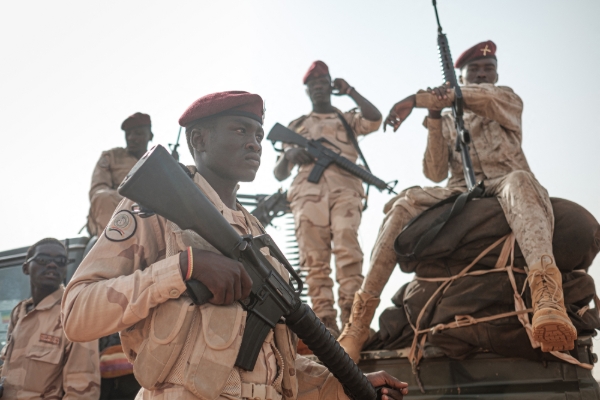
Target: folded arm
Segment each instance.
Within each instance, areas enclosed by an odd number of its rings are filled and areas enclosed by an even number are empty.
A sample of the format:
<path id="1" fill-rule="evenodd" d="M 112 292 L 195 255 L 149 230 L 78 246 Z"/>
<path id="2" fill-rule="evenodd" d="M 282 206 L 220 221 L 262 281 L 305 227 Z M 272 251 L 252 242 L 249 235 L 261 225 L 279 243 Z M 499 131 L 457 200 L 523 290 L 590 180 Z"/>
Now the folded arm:
<path id="1" fill-rule="evenodd" d="M 480 116 L 496 121 L 505 128 L 509 130 L 516 131 L 521 130 L 521 118 L 523 107 L 522 99 L 510 89 L 506 87 L 500 87 L 489 84 L 479 84 L 477 85 L 468 85 L 461 87 L 465 108 Z M 440 110 L 452 106 L 455 96 L 454 89 L 449 89 L 447 95 L 443 97 L 438 96 L 430 91 L 421 90 L 416 95 L 416 107 L 421 108 L 426 108 L 432 110 Z"/>
<path id="2" fill-rule="evenodd" d="M 73 341 L 90 341 L 124 329 L 147 317 L 152 308 L 170 299 L 179 297 L 186 289 L 181 272 L 178 254 L 165 259 L 166 246 L 164 240 L 164 220 L 156 216 L 144 219 L 128 214 L 135 224 L 135 230 L 127 240 L 111 241 L 103 234 L 83 261 L 66 289 L 62 304 L 63 322 L 66 335 Z M 130 210 L 132 202 L 128 200 L 120 204 L 120 210 Z"/>

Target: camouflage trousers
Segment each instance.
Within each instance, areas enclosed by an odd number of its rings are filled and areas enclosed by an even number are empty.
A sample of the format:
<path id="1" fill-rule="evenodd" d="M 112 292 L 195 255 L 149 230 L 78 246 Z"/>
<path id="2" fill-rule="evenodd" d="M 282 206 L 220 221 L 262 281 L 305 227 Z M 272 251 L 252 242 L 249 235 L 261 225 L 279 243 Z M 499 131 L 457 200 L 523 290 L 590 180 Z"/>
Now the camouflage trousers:
<path id="1" fill-rule="evenodd" d="M 109 190 L 101 189 L 92 196 L 88 219 L 87 227 L 90 237 L 97 236 L 105 229 L 118 205 L 123 198 L 116 190 Z"/>
<path id="2" fill-rule="evenodd" d="M 500 178 L 485 181 L 485 197 L 497 197 L 526 261 L 529 266 L 538 263 L 543 255 L 552 255 L 552 239 L 554 224 L 554 216 L 548 193 L 530 172 L 518 170 Z M 373 295 L 379 296 L 390 277 L 397 262 L 394 247 L 395 240 L 405 226 L 411 219 L 437 203 L 451 196 L 465 191 L 465 188 L 415 187 L 405 190 L 386 204 L 384 210 L 386 214 L 378 235 L 371 257 L 369 271 L 361 288 Z"/>
<path id="3" fill-rule="evenodd" d="M 335 257 L 336 279 L 339 285 L 338 296 L 338 304 L 345 319 L 349 318 L 349 314 L 353 301 L 354 295 L 363 281 L 362 271 L 363 255 L 358 240 L 358 229 L 360 224 L 362 211 L 362 196 L 353 190 L 337 190 L 329 193 L 324 187 L 320 194 L 298 195 L 291 202 L 291 208 L 294 215 L 301 267 L 308 271 L 306 282 L 314 311 L 319 318 L 331 317 L 335 319 L 337 315 L 334 305 L 333 282 L 331 278 L 331 257 L 333 252 Z"/>

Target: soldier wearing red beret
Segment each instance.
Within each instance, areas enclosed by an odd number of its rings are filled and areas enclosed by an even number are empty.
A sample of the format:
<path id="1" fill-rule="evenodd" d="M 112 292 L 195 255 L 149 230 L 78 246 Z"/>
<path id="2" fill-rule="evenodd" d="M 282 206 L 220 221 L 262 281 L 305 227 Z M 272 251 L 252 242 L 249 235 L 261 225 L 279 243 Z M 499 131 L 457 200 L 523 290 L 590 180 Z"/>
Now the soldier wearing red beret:
<path id="1" fill-rule="evenodd" d="M 496 197 L 500 203 L 529 268 L 528 280 L 533 300 L 534 314 L 532 322 L 534 338 L 540 343 L 543 351 L 573 350 L 577 332 L 566 312 L 563 298 L 561 273 L 555 263 L 552 247 L 552 239 L 554 222 L 553 211 L 547 192 L 535 178 L 529 166 L 522 148 L 522 119 L 523 101 L 510 87 L 496 85 L 498 79 L 496 45 L 490 40 L 471 47 L 458 57 L 455 66 L 460 72 L 459 81 L 462 87 L 465 109 L 464 122 L 472 137 L 470 149 L 476 181 L 484 181 L 485 196 Z M 394 241 L 408 221 L 430 207 L 444 199 L 467 190 L 460 154 L 454 150 L 456 139 L 455 123 L 451 112 L 441 110 L 452 106 L 455 91 L 445 86 L 421 90 L 394 105 L 385 122 L 396 130 L 409 115 L 414 107 L 429 109 L 429 115 L 424 122 L 429 134 L 424 160 L 424 174 L 434 182 L 440 182 L 449 177 L 446 187 L 413 187 L 402 192 L 385 206 L 386 215 L 373 251 L 369 271 L 355 301 L 360 314 L 354 315 L 340 338 L 340 344 L 357 360 L 362 345 L 368 337 L 368 330 L 381 293 L 396 264 L 396 255 L 393 247 Z"/>
<path id="2" fill-rule="evenodd" d="M 246 313 L 238 301 L 249 296 L 252 282 L 241 263 L 224 256 L 194 232 L 180 229 L 177 225 L 157 215 L 141 219 L 130 212 L 134 203 L 126 198 L 120 205 L 105 231 L 78 269 L 66 290 L 63 305 L 65 333 L 74 341 L 85 341 L 119 331 L 125 352 L 132 363 L 135 375 L 143 388 L 136 398 L 159 400 L 173 399 L 190 400 L 202 399 L 241 400 L 348 399 L 340 384 L 325 367 L 296 355 L 295 337 L 285 324 L 277 324 L 264 341 L 253 371 L 247 371 L 234 366 L 240 347 L 246 321 Z M 262 125 L 264 105 L 260 96 L 240 91 L 213 93 L 198 99 L 182 115 L 179 122 L 186 130 L 187 143 L 195 161 L 187 170 L 195 183 L 239 234 L 258 236 L 264 232 L 259 222 L 236 201 L 238 183 L 253 180 L 260 165 L 264 133 Z M 368 374 L 368 378 L 375 386 L 388 385 L 383 400 L 401 399 L 408 386 L 383 372 Z M 186 294 L 185 280 L 194 279 L 205 284 L 214 295 L 209 304 L 195 306 Z M 264 250 L 278 273 L 288 278 L 285 268 Z"/>
<path id="3" fill-rule="evenodd" d="M 308 182 L 308 176 L 313 166 L 314 160 L 306 150 L 284 143 L 285 152 L 279 158 L 274 172 L 277 179 L 282 180 L 289 177 L 294 166 L 298 165 L 298 172 L 291 185 L 288 196 L 296 225 L 296 235 L 299 245 L 300 265 L 308 270 L 306 281 L 314 312 L 337 338 L 340 332 L 336 321 L 337 313 L 334 307 L 333 281 L 331 277 L 331 255 L 335 254 L 336 279 L 339 284 L 338 299 L 342 325 L 348 322 L 354 295 L 363 281 L 362 268 L 363 256 L 358 239 L 358 229 L 360 225 L 364 192 L 361 180 L 334 165 L 327 168 L 317 184 Z M 310 139 L 325 138 L 340 150 L 343 156 L 355 162 L 359 156 L 355 144 L 357 135 L 366 135 L 377 130 L 381 123 L 381 112 L 343 79 L 339 78 L 332 80 L 327 65 L 321 61 L 315 61 L 302 79 L 312 104 L 312 112 L 291 122 L 289 128 Z M 343 113 L 331 104 L 331 94 L 350 96 L 359 108 Z"/>
<path id="4" fill-rule="evenodd" d="M 87 228 L 90 236 L 97 236 L 104 230 L 116 207 L 122 199 L 116 189 L 130 170 L 147 150 L 148 144 L 153 138 L 153 134 L 151 130 L 151 120 L 148 114 L 137 112 L 123 121 L 121 128 L 125 133 L 126 148 L 118 147 L 103 152 L 93 172 L 91 186 L 89 193 L 90 205 Z"/>

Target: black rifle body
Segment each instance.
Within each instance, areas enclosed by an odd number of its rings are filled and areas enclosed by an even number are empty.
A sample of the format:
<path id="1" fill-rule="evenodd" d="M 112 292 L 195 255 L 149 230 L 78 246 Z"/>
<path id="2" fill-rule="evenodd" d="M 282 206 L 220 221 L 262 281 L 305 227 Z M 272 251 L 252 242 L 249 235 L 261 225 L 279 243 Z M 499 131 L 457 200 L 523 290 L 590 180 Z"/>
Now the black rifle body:
<path id="1" fill-rule="evenodd" d="M 306 149 L 309 154 L 315 158 L 315 163 L 308 177 L 308 181 L 314 183 L 318 183 L 325 169 L 333 163 L 365 182 L 376 187 L 381 191 L 386 190 L 393 194 L 393 188 L 385 182 L 338 153 L 327 147 L 322 143 L 327 143 L 336 148 L 334 144 L 323 138 L 316 140 L 312 139 L 308 139 L 288 128 L 276 122 L 266 138 L 274 143 L 279 141 L 287 143 L 295 144 Z"/>
<path id="2" fill-rule="evenodd" d="M 162 146 L 158 145 L 147 152 L 133 168 L 119 187 L 118 192 L 123 196 L 175 223 L 182 229 L 191 229 L 202 237 L 224 255 L 241 262 L 253 281 L 251 295 L 241 303 L 248 313 L 240 350 L 235 365 L 246 370 L 253 370 L 258 354 L 268 333 L 277 323 L 284 322 L 302 339 L 313 352 L 329 369 L 354 399 L 375 400 L 379 395 L 360 370 L 309 307 L 300 300 L 302 282 L 268 234 L 255 237 L 239 235 L 192 180 Z M 196 304 L 205 304 L 212 296 L 207 287 L 199 281 L 189 280 L 187 292 Z M 284 265 L 296 282 L 296 289 L 279 274 L 259 249 L 264 247 L 268 247 L 272 255 Z"/>
<path id="3" fill-rule="evenodd" d="M 476 185 L 476 180 L 469 151 L 469 145 L 471 141 L 470 134 L 464 125 L 463 115 L 464 113 L 464 103 L 461 89 L 458 83 L 451 54 L 447 38 L 440 25 L 435 0 L 433 0 L 436 16 L 438 23 L 438 38 L 437 36 L 439 54 L 444 81 L 449 83 L 449 87 L 454 88 L 455 94 L 455 98 L 452 107 L 452 111 L 455 123 L 455 127 L 457 132 L 457 138 L 455 147 L 455 151 L 460 152 L 461 156 L 464 175 L 467 186 L 470 192 Z"/>
<path id="4" fill-rule="evenodd" d="M 291 211 L 287 199 L 287 191 L 280 190 L 270 195 L 261 194 L 253 195 L 238 194 L 237 197 L 240 203 L 245 206 L 250 205 L 256 207 L 252 210 L 251 214 L 256 217 L 263 226 L 267 226 L 270 225 L 273 219 L 282 216 Z"/>

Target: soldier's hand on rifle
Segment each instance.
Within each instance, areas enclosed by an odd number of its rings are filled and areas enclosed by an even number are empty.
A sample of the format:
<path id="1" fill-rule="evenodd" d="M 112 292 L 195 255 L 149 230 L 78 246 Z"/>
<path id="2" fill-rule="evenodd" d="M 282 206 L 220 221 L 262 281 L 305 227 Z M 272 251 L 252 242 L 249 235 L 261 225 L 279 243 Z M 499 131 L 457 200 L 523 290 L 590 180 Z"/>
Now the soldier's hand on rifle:
<path id="1" fill-rule="evenodd" d="M 436 96 L 438 100 L 446 99 L 448 98 L 448 94 L 451 90 L 450 86 L 450 82 L 446 82 L 445 84 L 438 87 L 430 88 L 429 86 L 426 91 Z"/>
<path id="2" fill-rule="evenodd" d="M 285 151 L 285 158 L 293 164 L 299 164 L 297 165 L 308 164 L 314 162 L 314 157 L 307 152 L 304 148 L 292 148 Z"/>
<path id="3" fill-rule="evenodd" d="M 409 116 L 416 104 L 416 96 L 412 95 L 402 100 L 394 105 L 391 110 L 384 123 L 384 133 L 388 124 L 393 127 L 395 133 L 399 127 L 405 119 Z"/>
<path id="4" fill-rule="evenodd" d="M 375 388 L 382 387 L 382 400 L 402 400 L 404 395 L 408 395 L 408 384 L 400 381 L 385 371 L 379 371 L 372 373 L 365 374 L 365 375 L 369 381 Z"/>
<path id="5" fill-rule="evenodd" d="M 252 284 L 252 280 L 241 263 L 220 254 L 204 250 L 192 249 L 193 253 L 193 269 L 191 278 L 200 281 L 210 290 L 213 295 L 209 302 L 215 305 L 227 305 L 246 298 L 250 295 Z M 185 251 L 180 254 L 180 267 L 184 278 L 188 268 L 188 252 Z"/>
<path id="6" fill-rule="evenodd" d="M 337 78 L 333 80 L 332 86 L 334 90 L 332 93 L 333 94 L 337 96 L 346 95 L 344 94 L 349 94 L 348 92 L 351 87 L 344 79 L 340 78 Z"/>

